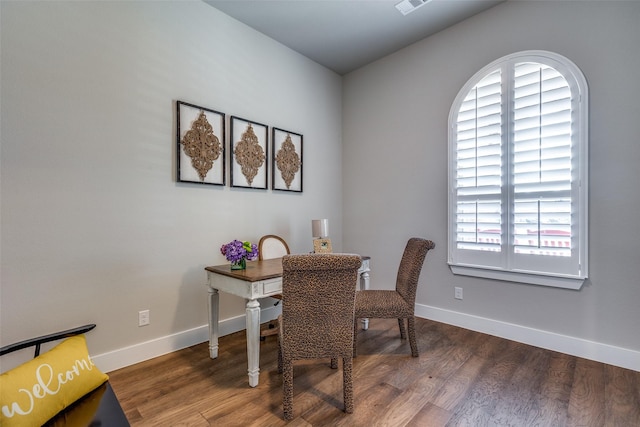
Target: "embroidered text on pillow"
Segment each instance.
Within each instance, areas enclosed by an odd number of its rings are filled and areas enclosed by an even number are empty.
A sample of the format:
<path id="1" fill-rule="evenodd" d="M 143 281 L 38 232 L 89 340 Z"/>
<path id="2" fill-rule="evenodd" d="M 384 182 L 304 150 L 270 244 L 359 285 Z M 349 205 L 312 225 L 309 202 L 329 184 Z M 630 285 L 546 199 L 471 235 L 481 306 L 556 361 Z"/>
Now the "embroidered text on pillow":
<path id="1" fill-rule="evenodd" d="M 43 425 L 58 413 L 74 403 L 107 381 L 109 377 L 100 371 L 90 358 L 84 335 L 77 335 L 66 339 L 50 350 L 0 375 L 0 426 L 5 427 L 17 427 Z"/>
<path id="2" fill-rule="evenodd" d="M 13 402 L 9 405 L 2 405 L 2 412 L 4 416 L 10 418 L 16 414 L 26 415 L 31 413 L 35 403 L 34 398 L 42 399 L 48 395 L 54 395 L 58 393 L 63 385 L 80 375 L 83 370 L 92 370 L 95 365 L 89 356 L 85 359 L 76 359 L 71 368 L 65 372 L 61 372 L 55 375 L 53 368 L 48 364 L 43 364 L 37 367 L 35 376 L 37 380 L 30 391 L 23 388 L 19 389 L 20 392 L 28 394 L 30 404 L 29 408 L 21 408 L 17 402 Z M 57 378 L 57 383 L 54 383 L 54 378 Z"/>

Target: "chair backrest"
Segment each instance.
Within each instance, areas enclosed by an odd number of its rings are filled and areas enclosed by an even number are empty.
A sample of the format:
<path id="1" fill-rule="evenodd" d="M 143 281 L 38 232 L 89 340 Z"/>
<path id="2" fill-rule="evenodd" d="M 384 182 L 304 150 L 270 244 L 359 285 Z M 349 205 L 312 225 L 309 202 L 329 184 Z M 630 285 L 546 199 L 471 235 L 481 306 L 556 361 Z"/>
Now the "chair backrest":
<path id="1" fill-rule="evenodd" d="M 355 302 L 355 295 L 358 270 L 361 264 L 361 256 L 352 254 L 305 254 L 283 256 L 283 270 L 282 347 L 283 355 L 293 359 L 308 359 L 330 357 L 351 357 L 353 353 L 353 333 Z"/>
<path id="2" fill-rule="evenodd" d="M 396 290 L 410 306 L 414 306 L 419 278 L 427 252 L 435 247 L 434 242 L 425 239 L 413 237 L 407 243 L 400 264 L 397 276 L 396 286 Z"/>
<path id="3" fill-rule="evenodd" d="M 258 260 L 264 260 L 278 258 L 283 257 L 284 255 L 291 254 L 288 246 L 284 239 L 276 235 L 266 235 L 261 237 L 258 244 Z"/>

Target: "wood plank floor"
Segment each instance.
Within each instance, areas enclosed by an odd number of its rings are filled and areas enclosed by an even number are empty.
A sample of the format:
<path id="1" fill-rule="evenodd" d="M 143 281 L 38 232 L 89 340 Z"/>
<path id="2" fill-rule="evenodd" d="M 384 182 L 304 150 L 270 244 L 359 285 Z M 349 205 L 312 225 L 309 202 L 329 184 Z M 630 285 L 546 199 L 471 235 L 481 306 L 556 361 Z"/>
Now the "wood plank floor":
<path id="1" fill-rule="evenodd" d="M 411 358 L 408 342 L 399 338 L 397 320 L 372 319 L 369 330 L 359 332 L 358 356 L 354 361 L 355 414 L 343 413 L 341 369 L 331 370 L 328 360 L 298 362 L 294 369 L 294 420 L 288 423 L 282 419 L 282 382 L 277 370 L 276 338 L 271 336 L 261 344 L 260 386 L 253 388 L 248 387 L 244 331 L 220 338 L 220 356 L 214 360 L 208 358 L 208 342 L 109 373 L 111 383 L 132 426 L 472 426 L 597 426 L 640 427 L 640 373 L 518 343 L 423 319 L 416 319 L 420 358 Z"/>

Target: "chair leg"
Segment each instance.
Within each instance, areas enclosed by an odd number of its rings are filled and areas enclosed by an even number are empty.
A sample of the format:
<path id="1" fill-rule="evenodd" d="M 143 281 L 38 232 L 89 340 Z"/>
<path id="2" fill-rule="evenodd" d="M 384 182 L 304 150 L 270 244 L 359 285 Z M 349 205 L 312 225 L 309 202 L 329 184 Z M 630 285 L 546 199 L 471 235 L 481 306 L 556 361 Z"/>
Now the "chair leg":
<path id="1" fill-rule="evenodd" d="M 354 410 L 353 383 L 353 359 L 349 357 L 343 357 L 343 382 L 344 398 L 345 412 L 351 414 Z"/>
<path id="2" fill-rule="evenodd" d="M 336 358 L 331 358 L 331 362 L 330 365 L 331 369 L 337 369 L 338 367 L 338 359 Z"/>
<path id="3" fill-rule="evenodd" d="M 408 331 L 411 350 L 412 355 L 413 357 L 417 357 L 419 356 L 416 338 L 415 323 L 415 318 L 416 317 L 412 316 L 407 319 L 408 327 Z"/>
<path id="4" fill-rule="evenodd" d="M 283 405 L 284 419 L 289 420 L 293 419 L 293 363 L 290 359 L 283 362 Z"/>
<path id="5" fill-rule="evenodd" d="M 280 343 L 278 343 L 278 352 L 277 359 L 278 365 L 277 363 L 278 369 L 278 373 L 282 373 L 283 372 L 283 368 L 282 351 L 280 345 Z"/>
<path id="6" fill-rule="evenodd" d="M 407 336 L 406 331 L 404 320 L 403 318 L 398 318 L 398 322 L 399 326 L 401 339 L 406 339 Z"/>

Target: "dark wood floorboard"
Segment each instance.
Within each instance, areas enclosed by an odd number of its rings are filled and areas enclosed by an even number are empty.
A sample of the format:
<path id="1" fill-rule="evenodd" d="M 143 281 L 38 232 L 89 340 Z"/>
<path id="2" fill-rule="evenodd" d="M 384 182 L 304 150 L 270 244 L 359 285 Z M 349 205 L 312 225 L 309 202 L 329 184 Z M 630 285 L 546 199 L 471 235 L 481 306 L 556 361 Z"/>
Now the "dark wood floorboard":
<path id="1" fill-rule="evenodd" d="M 352 426 L 429 427 L 454 426 L 547 426 L 640 427 L 640 372 L 633 371 L 538 348 L 424 319 L 417 319 L 416 324 L 420 357 L 412 359 L 408 342 L 400 339 L 397 321 L 392 319 L 371 319 L 369 331 L 360 331 L 358 337 L 358 356 L 353 362 L 355 414 L 343 413 L 342 371 L 331 369 L 327 360 L 297 362 L 294 369 L 294 420 L 287 423 L 282 418 L 282 380 L 277 371 L 276 337 L 270 337 L 261 344 L 260 384 L 255 388 L 248 387 L 245 333 L 240 332 L 220 338 L 220 356 L 214 360 L 208 358 L 208 342 L 109 373 L 111 383 L 132 426 Z"/>

